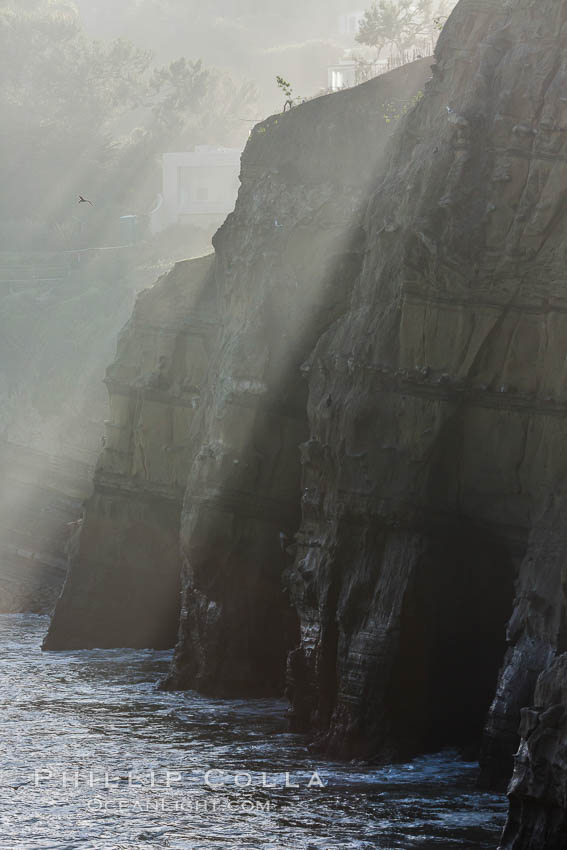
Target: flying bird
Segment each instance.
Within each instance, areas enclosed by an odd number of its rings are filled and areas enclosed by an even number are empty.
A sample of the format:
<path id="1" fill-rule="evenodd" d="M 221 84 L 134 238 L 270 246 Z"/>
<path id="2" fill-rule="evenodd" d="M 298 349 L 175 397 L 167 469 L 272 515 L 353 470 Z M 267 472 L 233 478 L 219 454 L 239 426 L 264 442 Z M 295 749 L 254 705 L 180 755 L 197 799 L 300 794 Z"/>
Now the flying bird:
<path id="1" fill-rule="evenodd" d="M 81 195 L 79 195 L 78 198 L 78 203 L 87 203 L 91 205 L 91 206 L 95 206 L 94 205 L 91 200 L 86 199 Z"/>

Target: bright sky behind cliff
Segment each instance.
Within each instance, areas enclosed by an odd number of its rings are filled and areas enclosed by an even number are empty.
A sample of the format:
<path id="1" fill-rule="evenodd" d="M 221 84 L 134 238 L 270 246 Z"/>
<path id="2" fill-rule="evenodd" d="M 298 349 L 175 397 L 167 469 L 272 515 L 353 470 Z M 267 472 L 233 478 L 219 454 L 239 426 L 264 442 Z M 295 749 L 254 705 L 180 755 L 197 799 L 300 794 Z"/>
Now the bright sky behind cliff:
<path id="1" fill-rule="evenodd" d="M 187 0 L 0 0 L 0 114 L 2 121 L 0 168 L 3 190 L 0 202 L 0 248 L 34 243 L 34 248 L 68 248 L 79 231 L 90 246 L 108 243 L 107 224 L 125 214 L 149 215 L 161 191 L 160 157 L 167 151 L 192 150 L 195 145 L 243 147 L 252 124 L 283 108 L 285 98 L 295 104 L 334 88 L 352 85 L 382 72 L 388 62 L 399 63 L 430 53 L 453 0 L 417 0 L 408 12 L 407 0 L 389 0 L 384 9 L 370 5 L 365 19 L 364 4 L 349 0 L 292 0 L 285 4 L 271 0 L 212 0 L 208 4 Z M 95 209 L 76 209 L 73 203 L 79 195 L 93 196 Z M 289 83 L 286 96 L 276 83 L 278 75 Z M 361 27 L 367 35 L 363 44 L 355 40 Z"/>

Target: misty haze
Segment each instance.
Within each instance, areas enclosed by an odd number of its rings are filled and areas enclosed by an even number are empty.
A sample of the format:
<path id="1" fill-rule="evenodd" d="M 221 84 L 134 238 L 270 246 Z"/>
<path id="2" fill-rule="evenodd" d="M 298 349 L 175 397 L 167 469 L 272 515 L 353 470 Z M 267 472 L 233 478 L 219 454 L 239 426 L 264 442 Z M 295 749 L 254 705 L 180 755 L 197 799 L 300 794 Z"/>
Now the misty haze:
<path id="1" fill-rule="evenodd" d="M 175 848 L 189 850 L 563 850 L 567 845 L 567 634 L 565 499 L 567 475 L 567 0 L 247 0 L 0 0 L 0 850 Z"/>

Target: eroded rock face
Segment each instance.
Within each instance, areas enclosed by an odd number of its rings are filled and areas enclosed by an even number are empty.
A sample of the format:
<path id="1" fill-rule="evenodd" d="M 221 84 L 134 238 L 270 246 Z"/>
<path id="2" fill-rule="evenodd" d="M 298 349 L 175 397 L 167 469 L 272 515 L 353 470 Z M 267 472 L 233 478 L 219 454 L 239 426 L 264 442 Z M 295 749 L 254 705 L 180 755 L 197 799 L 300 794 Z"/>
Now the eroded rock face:
<path id="1" fill-rule="evenodd" d="M 395 96 L 407 104 L 430 72 L 426 61 L 354 91 L 313 102 L 256 127 L 242 158 L 241 189 L 235 210 L 214 238 L 221 337 L 210 371 L 207 397 L 201 409 L 200 448 L 190 471 L 181 522 L 183 573 L 181 627 L 169 687 L 194 687 L 215 694 L 275 694 L 283 691 L 286 654 L 298 641 L 297 617 L 282 589 L 282 574 L 291 561 L 293 537 L 300 523 L 300 446 L 309 436 L 306 402 L 307 387 L 300 370 L 318 340 L 348 308 L 352 285 L 362 268 L 365 244 L 361 223 L 370 183 L 376 178 L 388 133 L 387 105 Z"/>
<path id="2" fill-rule="evenodd" d="M 43 647 L 49 649 L 127 646 L 169 648 L 175 641 L 179 610 L 179 519 L 188 468 L 193 455 L 190 428 L 199 406 L 212 345 L 217 333 L 216 298 L 211 256 L 182 263 L 156 285 L 139 296 L 134 313 L 119 339 L 117 359 L 108 371 L 106 380 L 110 396 L 110 417 L 106 424 L 105 447 L 96 469 L 94 493 L 87 503 L 83 526 L 74 546 L 68 577 Z"/>
<path id="3" fill-rule="evenodd" d="M 497 682 L 506 621 L 512 611 L 514 575 L 519 574 L 518 593 L 508 635 L 508 648 L 487 727 L 483 757 L 486 777 L 509 776 L 521 707 L 531 701 L 536 677 L 553 655 L 559 638 L 563 601 L 558 560 L 557 528 L 549 512 L 566 476 L 563 442 L 565 409 L 564 201 L 567 176 L 565 168 L 565 3 L 460 3 L 442 35 L 435 74 L 423 97 L 406 120 L 383 179 L 369 203 L 364 222 L 368 251 L 347 312 L 319 342 L 310 360 L 309 401 L 310 438 L 303 446 L 303 519 L 292 578 L 301 627 L 301 646 L 290 658 L 290 684 L 298 726 L 319 729 L 321 747 L 343 754 L 389 758 L 446 744 L 464 744 L 478 737 Z"/>
<path id="4" fill-rule="evenodd" d="M 508 790 L 510 805 L 509 815 L 502 839 L 501 850 L 514 850 L 518 848 L 564 848 L 567 844 L 567 814 L 566 810 L 567 788 L 567 654 L 558 657 L 540 677 L 536 689 L 534 706 L 523 708 L 520 730 L 522 741 L 515 758 L 514 774 Z"/>

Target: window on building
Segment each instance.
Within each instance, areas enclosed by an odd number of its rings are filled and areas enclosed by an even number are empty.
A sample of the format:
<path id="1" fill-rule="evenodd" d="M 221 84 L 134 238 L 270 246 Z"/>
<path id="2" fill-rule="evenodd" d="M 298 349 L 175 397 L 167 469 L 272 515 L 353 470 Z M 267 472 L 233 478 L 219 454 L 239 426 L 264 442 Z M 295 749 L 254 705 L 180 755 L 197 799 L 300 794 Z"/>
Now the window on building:
<path id="1" fill-rule="evenodd" d="M 207 187 L 202 186 L 197 188 L 196 196 L 197 200 L 201 201 L 205 201 L 209 199 L 209 191 Z"/>
<path id="2" fill-rule="evenodd" d="M 341 71 L 333 70 L 331 74 L 331 89 L 335 90 L 343 88 L 345 84 L 344 79 L 343 73 Z"/>

